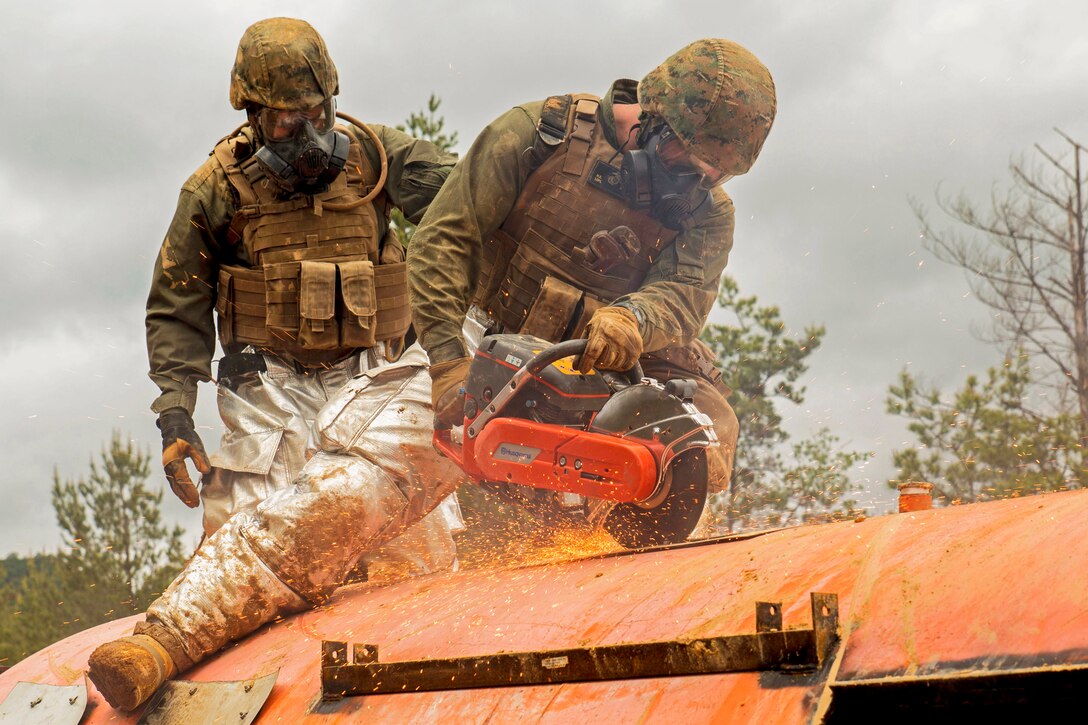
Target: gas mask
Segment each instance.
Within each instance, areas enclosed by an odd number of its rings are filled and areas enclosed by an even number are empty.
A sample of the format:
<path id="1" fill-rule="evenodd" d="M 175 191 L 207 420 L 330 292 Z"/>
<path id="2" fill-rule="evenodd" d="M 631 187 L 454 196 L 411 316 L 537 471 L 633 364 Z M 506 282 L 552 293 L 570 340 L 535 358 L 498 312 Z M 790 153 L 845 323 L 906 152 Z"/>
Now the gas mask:
<path id="1" fill-rule="evenodd" d="M 696 224 L 698 212 L 709 208 L 709 189 L 724 181 L 725 176 L 695 166 L 683 145 L 667 125 L 662 124 L 651 131 L 641 148 L 624 152 L 621 170 L 627 203 L 634 208 L 649 212 L 658 221 L 671 230 L 685 230 Z"/>
<path id="2" fill-rule="evenodd" d="M 253 119 L 261 134 L 262 145 L 254 155 L 271 180 L 285 191 L 290 192 L 329 184 L 342 170 L 348 157 L 349 143 L 347 136 L 333 129 L 334 115 L 332 98 L 320 105 L 307 110 L 286 110 L 262 108 L 254 114 Z"/>

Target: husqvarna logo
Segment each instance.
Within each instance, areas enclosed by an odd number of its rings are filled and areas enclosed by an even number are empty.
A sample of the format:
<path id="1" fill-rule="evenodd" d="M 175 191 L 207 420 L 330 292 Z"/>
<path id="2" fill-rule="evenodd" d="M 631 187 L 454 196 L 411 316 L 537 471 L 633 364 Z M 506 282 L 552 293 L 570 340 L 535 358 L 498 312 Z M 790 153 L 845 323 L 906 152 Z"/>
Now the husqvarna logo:
<path id="1" fill-rule="evenodd" d="M 542 449 L 510 443 L 500 443 L 494 454 L 494 458 L 501 460 L 527 465 L 533 462 L 540 453 Z"/>

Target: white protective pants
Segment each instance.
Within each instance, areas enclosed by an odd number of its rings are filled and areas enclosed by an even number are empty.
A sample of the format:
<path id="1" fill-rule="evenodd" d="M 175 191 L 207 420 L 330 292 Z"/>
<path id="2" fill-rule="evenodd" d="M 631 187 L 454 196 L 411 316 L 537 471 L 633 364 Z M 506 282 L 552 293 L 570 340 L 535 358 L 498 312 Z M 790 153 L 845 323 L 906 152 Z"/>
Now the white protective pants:
<path id="1" fill-rule="evenodd" d="M 312 430 L 322 408 L 360 372 L 377 365 L 380 350 L 371 348 L 324 369 L 302 373 L 272 356 L 264 356 L 267 371 L 248 373 L 218 387 L 218 410 L 226 429 L 218 449 L 211 457 L 213 471 L 202 478 L 203 532 L 207 538 L 239 512 L 251 512 L 273 493 L 291 486 L 305 465 L 308 450 L 313 452 Z M 437 508 L 395 540 L 361 560 L 368 566 L 380 565 L 407 576 L 444 570 L 456 566 L 456 548 L 450 532 L 463 527 L 455 495 L 451 495 Z"/>
<path id="2" fill-rule="evenodd" d="M 312 429 L 317 452 L 303 466 L 293 485 L 274 491 L 252 510 L 237 513 L 206 540 L 176 579 L 148 609 L 146 626 L 137 627 L 173 641 L 163 642 L 180 663 L 196 662 L 280 615 L 295 612 L 326 600 L 362 556 L 388 543 L 426 515 L 455 489 L 461 472 L 433 449 L 429 375 L 423 350 L 415 344 L 396 363 L 371 366 L 343 386 L 320 411 Z"/>

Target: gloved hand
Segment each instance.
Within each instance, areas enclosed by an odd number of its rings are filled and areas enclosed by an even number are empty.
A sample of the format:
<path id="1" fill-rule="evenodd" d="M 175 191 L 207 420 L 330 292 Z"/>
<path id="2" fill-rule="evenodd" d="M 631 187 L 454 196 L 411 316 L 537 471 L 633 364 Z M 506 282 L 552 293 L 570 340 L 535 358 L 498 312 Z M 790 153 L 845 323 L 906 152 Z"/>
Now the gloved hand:
<path id="1" fill-rule="evenodd" d="M 188 507 L 195 508 L 199 505 L 199 493 L 190 476 L 184 459 L 190 458 L 200 473 L 205 474 L 211 472 L 211 465 L 202 443 L 195 429 L 194 423 L 189 413 L 184 408 L 169 408 L 161 412 L 157 422 L 162 435 L 163 445 L 163 466 L 168 481 L 175 495 Z"/>
<path id="2" fill-rule="evenodd" d="M 587 346 L 577 363 L 578 370 L 585 373 L 596 367 L 603 370 L 625 371 L 631 368 L 637 361 L 642 352 L 643 346 L 638 320 L 630 310 L 624 307 L 606 306 L 596 310 L 586 327 Z"/>
<path id="3" fill-rule="evenodd" d="M 593 234 L 586 248 L 577 250 L 584 256 L 583 263 L 595 271 L 602 274 L 606 273 L 616 266 L 640 254 L 641 244 L 639 239 L 633 230 L 626 226 L 618 226 L 610 231 L 599 231 Z"/>
<path id="4" fill-rule="evenodd" d="M 453 360 L 431 365 L 429 371 L 432 381 L 432 402 L 435 413 L 435 427 L 448 428 L 463 423 L 465 399 L 464 384 L 471 362 L 471 357 L 462 357 Z"/>

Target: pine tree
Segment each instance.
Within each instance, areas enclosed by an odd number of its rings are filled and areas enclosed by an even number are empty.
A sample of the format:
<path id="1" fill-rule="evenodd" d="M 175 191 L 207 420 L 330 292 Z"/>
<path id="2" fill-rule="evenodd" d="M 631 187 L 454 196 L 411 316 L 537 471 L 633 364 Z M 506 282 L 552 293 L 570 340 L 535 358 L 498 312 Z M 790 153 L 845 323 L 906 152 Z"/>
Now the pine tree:
<path id="1" fill-rule="evenodd" d="M 441 99 L 432 93 L 424 110 L 411 113 L 405 123 L 396 126 L 397 130 L 407 133 L 415 138 L 431 142 L 442 151 L 451 153 L 457 144 L 458 136 L 456 131 L 446 134 L 445 129 L 445 118 L 437 113 L 441 104 Z M 399 209 L 393 208 L 391 212 L 391 225 L 402 245 L 407 247 L 416 226 L 408 221 Z"/>
<path id="2" fill-rule="evenodd" d="M 1088 163 L 1088 148 L 1059 131 L 1066 147 L 1064 154 L 1053 154 L 1037 144 L 1035 160 L 1021 159 L 1009 164 L 1011 183 L 1002 193 L 996 185 L 987 203 L 978 203 L 963 195 L 953 197 L 937 196 L 938 207 L 954 222 L 952 230 L 941 230 L 931 225 L 921 204 L 914 202 L 915 211 L 921 223 L 923 243 L 941 259 L 964 270 L 975 297 L 990 310 L 990 330 L 982 336 L 997 346 L 1004 357 L 1028 355 L 1032 364 L 1032 387 L 1056 391 L 1060 412 L 1076 416 L 1082 445 L 1088 445 Z"/>
<path id="3" fill-rule="evenodd" d="M 740 427 L 734 470 L 728 491 L 711 498 L 710 504 L 717 526 L 732 530 L 798 523 L 823 514 L 851 515 L 854 503 L 845 496 L 859 488 L 847 477 L 847 471 L 873 454 L 839 449 L 839 439 L 825 428 L 803 441 L 791 443 L 778 407 L 782 404 L 801 405 L 806 389 L 797 383 L 808 368 L 808 357 L 819 347 L 826 331 L 823 326 L 808 326 L 798 335 L 791 337 L 777 305 L 761 306 L 755 296 L 742 297 L 736 281 L 724 275 L 719 288 L 718 305 L 734 319 L 733 324 L 707 324 L 701 337 L 716 354 L 726 384 L 734 391 L 728 399 L 737 415 Z"/>
<path id="4" fill-rule="evenodd" d="M 459 134 L 455 131 L 447 134 L 445 130 L 445 118 L 437 113 L 441 104 L 441 99 L 432 93 L 427 103 L 425 110 L 411 113 L 405 124 L 396 125 L 397 129 L 417 138 L 429 141 L 443 151 L 452 151 L 456 146 Z"/>
<path id="5" fill-rule="evenodd" d="M 92 460 L 88 477 L 64 481 L 55 473 L 51 494 L 52 502 L 64 543 L 55 553 L 30 559 L 25 576 L 7 589 L 0 621 L 0 664 L 7 665 L 56 640 L 98 624 L 141 611 L 168 585 L 184 562 L 183 531 L 178 525 L 170 529 L 162 523 L 160 508 L 164 492 L 148 490 L 146 484 L 150 471 L 150 457 L 115 432 L 107 449 L 103 449 L 99 463 Z"/>
<path id="6" fill-rule="evenodd" d="M 926 388 L 912 375 L 903 370 L 897 384 L 890 387 L 886 410 L 909 420 L 908 429 L 917 439 L 919 445 L 893 452 L 893 459 L 899 470 L 898 478 L 889 482 L 894 488 L 899 482 L 922 481 L 935 484 L 935 497 L 947 503 L 970 502 L 1079 487 L 1084 463 L 1079 443 L 1079 417 L 1071 412 L 1043 414 L 1034 411 L 1028 401 L 1032 381 L 1028 355 L 1019 355 L 989 369 L 984 379 L 970 375 L 961 389 L 947 397 L 935 388 Z"/>

